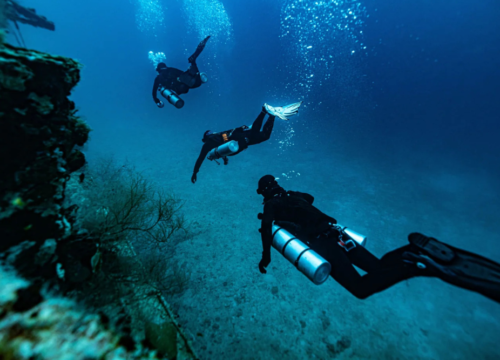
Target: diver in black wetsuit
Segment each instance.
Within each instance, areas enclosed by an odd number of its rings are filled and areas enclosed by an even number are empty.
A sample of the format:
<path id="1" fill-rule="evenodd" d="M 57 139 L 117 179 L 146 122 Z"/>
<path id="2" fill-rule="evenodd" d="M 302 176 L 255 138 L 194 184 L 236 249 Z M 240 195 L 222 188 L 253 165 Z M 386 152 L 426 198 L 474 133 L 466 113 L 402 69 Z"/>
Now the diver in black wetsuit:
<path id="1" fill-rule="evenodd" d="M 250 128 L 245 125 L 237 128 L 217 133 L 208 130 L 205 132 L 202 140 L 204 143 L 199 156 L 196 162 L 191 180 L 195 184 L 197 180 L 197 174 L 206 156 L 213 150 L 226 143 L 233 141 L 238 142 L 238 150 L 228 156 L 233 156 L 248 148 L 248 146 L 258 144 L 269 139 L 273 129 L 276 116 L 285 121 L 289 120 L 288 117 L 296 115 L 302 102 L 298 102 L 282 107 L 273 107 L 265 103 L 262 110 Z M 261 129 L 264 118 L 267 113 L 269 117 L 262 130 Z M 228 160 L 227 156 L 221 156 L 224 160 L 224 164 L 228 165 Z"/>
<path id="2" fill-rule="evenodd" d="M 7 19 L 15 23 L 17 29 L 18 29 L 17 22 L 18 22 L 42 28 L 53 31 L 55 30 L 55 26 L 53 22 L 46 19 L 46 17 L 37 14 L 35 9 L 31 8 L 27 8 L 21 5 L 15 0 L 7 0 L 5 3 L 5 11 Z"/>
<path id="3" fill-rule="evenodd" d="M 19 45 L 25 48 L 27 48 L 18 23 L 21 23 L 54 31 L 55 27 L 54 23 L 43 16 L 36 13 L 36 10 L 32 8 L 27 8 L 21 5 L 16 0 L 6 0 L 0 10 L 5 12 L 0 14 L 0 27 L 7 27 L 6 19 L 10 21 L 15 25 L 11 32 L 17 41 Z"/>
<path id="4" fill-rule="evenodd" d="M 270 255 L 273 238 L 272 227 L 273 221 L 280 227 L 288 231 L 305 243 L 332 265 L 330 276 L 357 298 L 363 299 L 382 291 L 404 280 L 417 276 L 425 276 L 438 277 L 447 282 L 460 287 L 477 292 L 495 301 L 500 303 L 500 264 L 475 254 L 458 249 L 421 234 L 415 233 L 409 235 L 410 244 L 389 252 L 379 259 L 363 247 L 359 245 L 347 248 L 340 237 L 340 233 L 333 225 L 337 223 L 335 219 L 323 213 L 312 205 L 314 200 L 313 196 L 303 193 L 283 190 L 272 175 L 266 175 L 259 180 L 257 193 L 264 196 L 264 212 L 258 216 L 262 221 L 261 229 L 263 252 L 259 267 L 260 272 L 265 274 L 271 259 Z M 368 273 L 362 276 L 358 273 L 353 265 Z"/>
<path id="5" fill-rule="evenodd" d="M 213 149 L 225 143 L 233 140 L 237 142 L 240 150 L 230 156 L 235 155 L 248 148 L 248 146 L 258 144 L 267 140 L 270 138 L 274 126 L 275 116 L 270 114 L 261 132 L 261 129 L 265 115 L 268 113 L 263 105 L 261 112 L 253 123 L 251 127 L 244 125 L 237 128 L 217 133 L 209 131 L 206 131 L 202 140 L 204 143 L 199 156 L 194 167 L 193 174 L 191 180 L 194 184 L 197 180 L 197 174 L 207 154 Z M 223 156 L 224 164 L 228 165 L 228 158 Z"/>
<path id="6" fill-rule="evenodd" d="M 158 63 L 156 70 L 159 74 L 155 79 L 152 91 L 153 98 L 158 107 L 162 108 L 164 106 L 163 102 L 158 99 L 157 92 L 161 86 L 176 93 L 178 95 L 187 93 L 191 89 L 199 87 L 206 81 L 203 74 L 199 71 L 196 60 L 203 50 L 210 36 L 208 36 L 200 42 L 194 53 L 190 56 L 188 60 L 191 65 L 187 71 L 183 71 L 175 68 L 169 67 L 164 63 Z"/>

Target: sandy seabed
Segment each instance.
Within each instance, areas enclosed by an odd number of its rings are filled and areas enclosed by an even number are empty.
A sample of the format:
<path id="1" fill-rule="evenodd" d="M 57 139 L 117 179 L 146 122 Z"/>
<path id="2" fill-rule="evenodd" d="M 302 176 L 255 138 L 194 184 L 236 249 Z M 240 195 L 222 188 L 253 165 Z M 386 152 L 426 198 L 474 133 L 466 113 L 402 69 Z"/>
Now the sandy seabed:
<path id="1" fill-rule="evenodd" d="M 128 123 L 108 129 L 103 124 L 97 128 L 88 150 L 89 160 L 109 153 L 142 169 L 154 182 L 185 200 L 184 211 L 196 236 L 180 245 L 176 257 L 192 275 L 186 292 L 170 300 L 202 359 L 499 359 L 498 339 L 500 332 L 500 305 L 480 295 L 451 286 L 438 279 L 413 278 L 365 300 L 357 299 L 331 279 L 317 287 L 273 250 L 268 274 L 261 275 L 257 266 L 262 252 L 257 214 L 262 211 L 262 198 L 255 193 L 256 183 L 261 176 L 270 173 L 280 178 L 280 184 L 287 189 L 308 192 L 315 196 L 315 205 L 341 222 L 368 236 L 367 248 L 379 257 L 393 249 L 407 244 L 407 234 L 419 231 L 459 247 L 499 260 L 500 249 L 494 240 L 499 229 L 493 214 L 498 214 L 498 195 L 490 195 L 497 190 L 492 182 L 475 173 L 461 173 L 451 168 L 433 166 L 431 158 L 421 162 L 400 155 L 379 161 L 357 156 L 331 144 L 317 143 L 302 147 L 294 146 L 280 152 L 276 139 L 251 148 L 234 158 L 225 166 L 205 161 L 194 186 L 190 181 L 193 166 L 201 147 L 200 134 L 179 136 L 179 130 L 154 129 Z"/>

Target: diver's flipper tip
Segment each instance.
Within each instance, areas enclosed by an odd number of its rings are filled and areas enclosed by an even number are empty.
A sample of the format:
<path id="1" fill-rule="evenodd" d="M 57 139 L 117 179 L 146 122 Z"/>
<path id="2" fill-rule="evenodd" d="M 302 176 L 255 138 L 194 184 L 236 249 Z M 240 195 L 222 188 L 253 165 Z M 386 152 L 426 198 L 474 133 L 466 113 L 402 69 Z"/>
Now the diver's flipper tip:
<path id="1" fill-rule="evenodd" d="M 432 272 L 434 275 L 447 282 L 457 286 L 478 292 L 496 301 L 500 301 L 500 264 L 481 256 L 443 243 L 436 239 L 417 233 L 412 233 L 408 238 L 412 248 L 411 252 L 403 254 L 403 259 L 416 264 L 421 263 L 425 264 L 427 270 Z"/>
<path id="2" fill-rule="evenodd" d="M 299 102 L 288 105 L 281 107 L 273 107 L 265 103 L 264 106 L 268 114 L 278 117 L 283 120 L 289 120 L 288 117 L 292 116 L 298 113 L 299 106 L 303 103 L 301 102 L 303 101 Z"/>

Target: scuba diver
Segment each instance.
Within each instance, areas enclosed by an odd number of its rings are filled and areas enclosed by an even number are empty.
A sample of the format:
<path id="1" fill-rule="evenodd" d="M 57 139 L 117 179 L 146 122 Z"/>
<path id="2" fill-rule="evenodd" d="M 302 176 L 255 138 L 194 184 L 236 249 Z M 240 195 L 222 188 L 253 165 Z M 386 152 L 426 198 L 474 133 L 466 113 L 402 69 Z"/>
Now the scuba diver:
<path id="1" fill-rule="evenodd" d="M 210 161 L 222 158 L 225 166 L 229 163 L 227 156 L 233 156 L 245 150 L 251 145 L 256 145 L 269 139 L 273 129 L 276 116 L 283 120 L 288 120 L 288 117 L 297 114 L 302 101 L 282 107 L 273 107 L 265 103 L 261 112 L 250 127 L 245 125 L 237 128 L 221 132 L 213 132 L 207 129 L 202 139 L 204 143 L 199 156 L 195 164 L 191 180 L 193 184 L 197 182 L 197 174 L 206 156 Z M 266 114 L 270 116 L 260 131 Z"/>
<path id="2" fill-rule="evenodd" d="M 191 89 L 197 88 L 208 81 L 206 74 L 199 71 L 196 60 L 203 50 L 210 36 L 208 36 L 200 42 L 195 51 L 188 59 L 188 60 L 191 65 L 187 71 L 183 71 L 175 68 L 169 67 L 163 62 L 158 63 L 156 70 L 159 74 L 155 79 L 152 92 L 153 99 L 159 108 L 164 108 L 164 103 L 157 98 L 157 90 L 173 105 L 177 108 L 183 108 L 184 102 L 178 95 L 187 93 Z"/>
<path id="3" fill-rule="evenodd" d="M 264 212 L 258 215 L 262 222 L 260 231 L 262 238 L 263 252 L 259 267 L 260 272 L 264 274 L 271 260 L 271 245 L 279 251 L 302 272 L 317 284 L 321 284 L 330 276 L 357 298 L 364 299 L 412 277 L 421 276 L 437 277 L 453 285 L 479 293 L 495 301 L 500 303 L 500 264 L 478 255 L 456 248 L 430 237 L 415 232 L 408 236 L 409 244 L 389 252 L 379 259 L 364 248 L 365 237 L 337 223 L 335 219 L 325 214 L 313 206 L 314 197 L 305 193 L 284 190 L 272 175 L 266 175 L 259 179 L 257 193 L 264 197 Z M 365 271 L 366 275 L 359 275 L 354 265 Z"/>
<path id="4" fill-rule="evenodd" d="M 22 23 L 36 27 L 38 27 L 53 31 L 55 30 L 55 26 L 53 22 L 48 20 L 46 17 L 37 14 L 35 9 L 31 8 L 27 8 L 21 5 L 15 0 L 6 0 L 5 5 L 5 14 L 7 19 L 13 22 L 15 29 L 13 33 L 18 43 L 22 46 L 26 48 L 18 23 Z"/>

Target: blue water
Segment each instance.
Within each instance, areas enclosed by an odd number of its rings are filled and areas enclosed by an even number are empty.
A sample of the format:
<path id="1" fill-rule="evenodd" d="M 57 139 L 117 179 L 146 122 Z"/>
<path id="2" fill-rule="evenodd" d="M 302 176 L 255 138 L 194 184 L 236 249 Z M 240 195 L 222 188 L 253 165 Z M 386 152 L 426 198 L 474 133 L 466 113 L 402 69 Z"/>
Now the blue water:
<path id="1" fill-rule="evenodd" d="M 500 353 L 497 342 L 500 331 L 500 306 L 480 296 L 433 279 L 412 279 L 361 302 L 331 280 L 317 288 L 275 253 L 267 276 L 259 274 L 257 266 L 261 250 L 256 214 L 261 211 L 261 199 L 255 193 L 257 179 L 268 173 L 274 174 L 285 188 L 313 193 L 318 208 L 369 236 L 369 249 L 379 256 L 406 243 L 407 234 L 416 230 L 500 261 L 500 140 L 500 6 L 497 1 L 431 0 L 411 2 L 392 0 L 369 1 L 255 0 L 250 1 L 190 0 L 113 0 L 61 1 L 27 0 L 23 2 L 55 22 L 55 33 L 22 25 L 21 29 L 28 47 L 78 59 L 83 65 L 82 80 L 71 96 L 92 128 L 92 139 L 85 149 L 89 162 L 103 155 L 126 160 L 145 171 L 158 185 L 184 198 L 187 217 L 196 223 L 202 233 L 179 250 L 179 260 L 194 273 L 189 291 L 172 300 L 201 357 L 208 359 L 330 358 L 391 359 L 499 359 Z M 222 130 L 253 122 L 264 102 L 277 106 L 304 100 L 300 114 L 287 122 L 277 122 L 271 140 L 232 158 L 228 167 L 204 162 L 195 185 L 189 182 L 204 130 Z M 151 88 L 156 74 L 147 52 L 165 52 L 167 65 L 187 70 L 187 58 L 206 35 L 213 35 L 197 63 L 209 76 L 209 82 L 183 96 L 187 104 L 180 111 L 170 106 L 158 110 L 151 97 Z M 335 353 L 335 345 L 344 335 L 352 341 L 349 349 Z"/>

